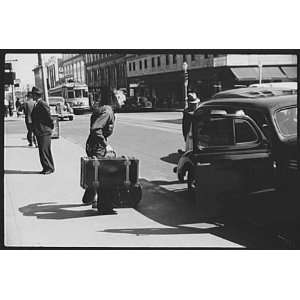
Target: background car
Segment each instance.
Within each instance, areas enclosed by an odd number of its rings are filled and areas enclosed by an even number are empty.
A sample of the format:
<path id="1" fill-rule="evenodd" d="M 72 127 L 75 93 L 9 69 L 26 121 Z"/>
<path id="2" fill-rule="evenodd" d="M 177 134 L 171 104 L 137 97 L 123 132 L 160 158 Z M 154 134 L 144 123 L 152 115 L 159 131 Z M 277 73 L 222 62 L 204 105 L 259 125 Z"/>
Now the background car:
<path id="1" fill-rule="evenodd" d="M 49 97 L 48 99 L 51 112 L 51 113 L 56 114 L 57 114 L 59 119 L 62 120 L 65 118 L 72 120 L 74 119 L 74 115 L 73 110 L 68 103 L 66 103 L 65 99 L 62 97 Z"/>

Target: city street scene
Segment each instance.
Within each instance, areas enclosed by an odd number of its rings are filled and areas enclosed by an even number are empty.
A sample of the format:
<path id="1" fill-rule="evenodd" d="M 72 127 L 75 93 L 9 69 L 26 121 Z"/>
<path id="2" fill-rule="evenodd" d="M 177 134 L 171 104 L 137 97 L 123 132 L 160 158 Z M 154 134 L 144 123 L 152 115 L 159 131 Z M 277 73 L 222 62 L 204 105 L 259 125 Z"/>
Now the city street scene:
<path id="1" fill-rule="evenodd" d="M 245 249 L 300 249 L 299 169 L 297 86 L 297 54 L 219 54 L 191 51 L 141 54 L 137 53 L 107 52 L 101 49 L 79 53 L 13 53 L 5 54 L 3 107 L 4 137 L 4 246 L 10 247 L 182 248 Z"/>

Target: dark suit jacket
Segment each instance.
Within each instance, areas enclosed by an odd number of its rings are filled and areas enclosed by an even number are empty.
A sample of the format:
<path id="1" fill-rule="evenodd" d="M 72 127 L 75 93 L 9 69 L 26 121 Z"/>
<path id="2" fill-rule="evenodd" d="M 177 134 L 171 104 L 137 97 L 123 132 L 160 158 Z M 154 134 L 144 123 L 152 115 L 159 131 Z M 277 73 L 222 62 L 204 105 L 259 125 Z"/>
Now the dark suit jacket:
<path id="1" fill-rule="evenodd" d="M 38 100 L 32 111 L 31 115 L 33 127 L 34 134 L 37 136 L 51 135 L 52 133 L 52 129 L 54 128 L 54 124 L 50 114 L 50 110 L 49 106 L 45 101 L 39 100 Z"/>

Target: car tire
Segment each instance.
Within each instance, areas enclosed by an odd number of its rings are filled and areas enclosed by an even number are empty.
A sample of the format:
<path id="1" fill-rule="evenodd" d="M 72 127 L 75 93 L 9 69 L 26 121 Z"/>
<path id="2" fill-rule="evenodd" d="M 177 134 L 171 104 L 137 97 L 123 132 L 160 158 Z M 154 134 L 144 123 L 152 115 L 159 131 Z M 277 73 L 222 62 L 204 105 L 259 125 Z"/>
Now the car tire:
<path id="1" fill-rule="evenodd" d="M 71 122 L 73 120 L 73 116 L 70 116 L 69 119 Z"/>
<path id="2" fill-rule="evenodd" d="M 190 198 L 194 199 L 195 197 L 195 182 L 194 173 L 192 169 L 188 169 L 187 172 L 187 181 L 186 179 L 187 185 L 187 192 Z"/>

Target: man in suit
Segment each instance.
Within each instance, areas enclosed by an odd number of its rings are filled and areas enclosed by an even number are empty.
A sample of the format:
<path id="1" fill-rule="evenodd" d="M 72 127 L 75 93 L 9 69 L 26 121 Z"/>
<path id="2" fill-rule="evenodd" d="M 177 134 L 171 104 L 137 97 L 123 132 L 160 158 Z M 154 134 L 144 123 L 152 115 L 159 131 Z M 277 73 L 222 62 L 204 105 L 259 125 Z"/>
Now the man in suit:
<path id="1" fill-rule="evenodd" d="M 50 114 L 50 108 L 48 104 L 40 98 L 42 94 L 38 88 L 34 87 L 32 89 L 32 96 L 34 101 L 36 102 L 32 111 L 31 116 L 33 128 L 33 131 L 37 139 L 38 146 L 39 150 L 40 161 L 42 165 L 43 169 L 40 173 L 46 175 L 53 173 L 55 169 L 52 155 L 51 150 L 51 141 L 52 129 L 54 128 L 54 124 Z"/>
<path id="2" fill-rule="evenodd" d="M 29 146 L 33 146 L 33 142 L 37 148 L 37 144 L 35 136 L 33 133 L 32 121 L 31 114 L 34 107 L 35 103 L 32 98 L 32 93 L 30 92 L 28 92 L 27 96 L 27 100 L 24 104 L 25 123 L 28 131 L 27 135 L 27 139 L 29 143 Z"/>

